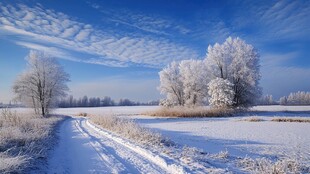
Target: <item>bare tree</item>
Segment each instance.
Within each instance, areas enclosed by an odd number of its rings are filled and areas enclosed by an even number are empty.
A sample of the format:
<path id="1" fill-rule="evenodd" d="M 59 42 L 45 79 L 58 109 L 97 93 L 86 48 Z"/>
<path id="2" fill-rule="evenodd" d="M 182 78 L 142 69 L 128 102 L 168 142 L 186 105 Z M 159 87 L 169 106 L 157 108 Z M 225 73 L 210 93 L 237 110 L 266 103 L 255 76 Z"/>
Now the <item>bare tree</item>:
<path id="1" fill-rule="evenodd" d="M 69 80 L 69 76 L 64 70 L 62 66 L 53 58 L 49 56 L 43 52 L 35 51 L 31 50 L 29 54 L 26 58 L 28 62 L 27 68 L 17 79 L 14 84 L 13 89 L 14 93 L 16 94 L 18 99 L 26 105 L 34 108 L 36 113 L 40 113 L 44 116 L 49 113 L 49 111 L 54 105 L 57 99 L 57 98 L 65 96 L 67 91 L 69 90 L 66 84 Z"/>

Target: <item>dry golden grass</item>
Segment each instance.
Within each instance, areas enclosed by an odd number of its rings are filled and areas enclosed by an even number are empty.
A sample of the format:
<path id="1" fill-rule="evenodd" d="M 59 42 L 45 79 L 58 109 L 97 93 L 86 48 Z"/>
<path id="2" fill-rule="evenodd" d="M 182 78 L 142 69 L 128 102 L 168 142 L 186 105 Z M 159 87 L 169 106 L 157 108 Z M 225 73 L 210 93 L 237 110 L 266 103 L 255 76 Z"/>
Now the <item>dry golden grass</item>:
<path id="1" fill-rule="evenodd" d="M 89 114 L 84 112 L 81 112 L 76 115 L 78 116 L 85 117 L 89 116 Z"/>
<path id="2" fill-rule="evenodd" d="M 236 112 L 232 109 L 214 108 L 198 107 L 194 108 L 180 107 L 168 108 L 162 107 L 156 110 L 143 113 L 141 114 L 144 115 L 152 116 L 165 117 L 216 117 L 231 116 Z"/>
<path id="3" fill-rule="evenodd" d="M 310 123 L 310 119 L 300 118 L 274 118 L 270 121 L 281 122 L 293 122 L 306 123 Z"/>
<path id="4" fill-rule="evenodd" d="M 97 116 L 99 115 L 91 115 L 93 116 L 89 116 L 90 120 L 97 125 L 98 125 L 103 128 L 122 136 L 123 137 L 127 138 L 144 145 L 159 145 L 163 143 L 163 139 L 160 134 L 152 132 L 149 129 L 142 127 L 136 123 L 132 120 L 127 119 L 118 117 L 111 115 Z"/>
<path id="5" fill-rule="evenodd" d="M 256 117 L 251 117 L 247 118 L 241 120 L 243 121 L 254 122 L 259 122 L 264 121 L 262 118 Z"/>

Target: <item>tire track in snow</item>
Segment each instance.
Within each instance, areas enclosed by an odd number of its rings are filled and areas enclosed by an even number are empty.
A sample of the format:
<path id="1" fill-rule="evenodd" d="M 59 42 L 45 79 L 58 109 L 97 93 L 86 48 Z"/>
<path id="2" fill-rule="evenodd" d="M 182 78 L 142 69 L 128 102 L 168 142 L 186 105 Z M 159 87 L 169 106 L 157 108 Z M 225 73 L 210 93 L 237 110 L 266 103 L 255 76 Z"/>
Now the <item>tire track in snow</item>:
<path id="1" fill-rule="evenodd" d="M 59 143 L 53 152 L 49 161 L 48 173 L 150 173 L 154 174 L 158 173 L 181 173 L 179 172 L 174 172 L 155 162 L 147 156 L 142 153 L 138 153 L 124 144 L 115 140 L 115 139 L 105 135 L 87 122 L 87 119 L 75 117 L 67 120 L 61 125 L 59 132 Z"/>
<path id="2" fill-rule="evenodd" d="M 175 160 L 174 160 L 154 153 L 137 145 L 133 144 L 130 142 L 126 140 L 116 136 L 106 131 L 91 123 L 86 119 L 85 118 L 84 122 L 88 128 L 94 131 L 100 135 L 101 136 L 105 137 L 118 144 L 126 148 L 130 151 L 135 153 L 137 156 L 141 156 L 150 162 L 148 163 L 151 164 L 159 166 L 163 169 L 166 170 L 166 173 L 180 174 L 187 173 L 185 168 L 187 168 Z"/>
<path id="3" fill-rule="evenodd" d="M 171 173 L 164 167 L 155 163 L 143 154 L 139 153 L 138 153 L 131 148 L 127 145 L 120 142 L 115 139 L 108 136 L 106 136 L 99 131 L 93 127 L 89 123 L 86 119 L 82 118 L 83 119 L 76 120 L 79 122 L 80 126 L 83 130 L 83 132 L 87 133 L 89 137 L 90 136 L 93 137 L 97 142 L 101 144 L 103 148 L 109 149 L 107 153 L 113 154 L 114 157 L 118 159 L 119 162 L 123 163 L 126 168 L 128 169 L 126 173 L 130 172 L 135 173 Z"/>
<path id="4" fill-rule="evenodd" d="M 82 128 L 81 121 L 77 120 L 75 120 L 75 126 L 80 132 L 82 134 L 90 139 L 90 143 L 91 145 L 97 153 L 100 158 L 101 158 L 103 163 L 110 167 L 112 173 L 129 173 L 130 171 L 126 169 L 126 168 L 123 163 L 120 162 L 120 158 L 116 157 L 116 155 L 112 154 L 104 145 L 100 143 L 98 139 L 91 135 L 84 129 Z M 135 170 L 133 169 L 131 168 L 131 170 Z"/>
<path id="5" fill-rule="evenodd" d="M 111 169 L 106 163 L 102 162 L 102 160 L 92 146 L 91 146 L 89 138 L 85 137 L 75 126 L 75 119 L 67 119 L 61 124 L 58 135 L 59 137 L 59 143 L 51 153 L 50 157 L 48 161 L 48 169 L 47 173 L 55 174 L 62 173 L 114 173 Z"/>

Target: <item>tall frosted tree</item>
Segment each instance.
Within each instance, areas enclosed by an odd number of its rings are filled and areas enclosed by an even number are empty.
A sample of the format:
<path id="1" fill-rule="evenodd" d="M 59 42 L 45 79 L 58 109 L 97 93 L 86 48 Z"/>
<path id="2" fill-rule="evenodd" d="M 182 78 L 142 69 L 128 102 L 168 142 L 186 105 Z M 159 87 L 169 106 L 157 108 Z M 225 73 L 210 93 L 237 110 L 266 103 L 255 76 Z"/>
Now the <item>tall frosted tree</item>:
<path id="1" fill-rule="evenodd" d="M 207 93 L 208 88 L 208 84 L 209 80 L 206 65 L 200 60 L 184 60 L 178 63 L 173 62 L 161 71 L 159 72 L 160 78 L 160 84 L 159 89 L 161 93 L 166 95 L 166 100 L 164 100 L 163 105 L 170 106 L 184 106 L 184 105 L 189 107 L 202 105 L 205 103 L 208 92 Z"/>
<path id="2" fill-rule="evenodd" d="M 67 91 L 69 90 L 66 84 L 69 80 L 69 76 L 64 70 L 62 66 L 53 58 L 43 52 L 35 51 L 32 50 L 26 58 L 28 63 L 27 68 L 21 75 L 20 74 L 14 83 L 13 90 L 16 95 L 18 99 L 26 105 L 34 108 L 36 113 L 46 116 L 54 105 L 58 98 L 65 96 Z"/>
<path id="3" fill-rule="evenodd" d="M 160 84 L 159 89 L 161 93 L 167 96 L 166 101 L 167 105 L 178 105 L 183 106 L 185 101 L 184 102 L 184 97 L 183 84 L 180 73 L 179 65 L 177 62 L 173 62 L 161 71 L 159 72 L 160 80 Z"/>
<path id="4" fill-rule="evenodd" d="M 259 86 L 260 74 L 259 55 L 253 46 L 248 44 L 240 38 L 233 38 L 229 37 L 222 45 L 217 43 L 213 46 L 209 46 L 206 59 L 206 64 L 209 70 L 213 77 L 213 79 L 217 77 L 229 80 L 233 84 L 234 96 L 233 102 L 235 107 L 246 107 L 254 105 L 261 95 L 261 87 Z"/>
<path id="5" fill-rule="evenodd" d="M 208 85 L 209 79 L 206 67 L 204 63 L 200 60 L 183 60 L 182 62 L 181 60 L 179 67 L 180 69 L 181 79 L 183 83 L 183 88 L 185 105 L 188 106 L 197 106 L 202 105 L 205 103 L 207 95 L 208 95 Z"/>

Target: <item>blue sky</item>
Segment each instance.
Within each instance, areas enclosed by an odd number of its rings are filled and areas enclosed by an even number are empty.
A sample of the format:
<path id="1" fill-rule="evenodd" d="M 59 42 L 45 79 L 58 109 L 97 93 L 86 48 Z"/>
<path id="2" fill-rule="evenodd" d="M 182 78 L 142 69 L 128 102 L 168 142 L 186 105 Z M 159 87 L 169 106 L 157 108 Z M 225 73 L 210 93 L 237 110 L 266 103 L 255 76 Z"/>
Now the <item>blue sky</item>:
<path id="1" fill-rule="evenodd" d="M 261 56 L 261 72 L 262 76 L 261 85 L 264 90 L 264 94 L 272 94 L 276 98 L 298 90 L 310 91 L 310 1 L 305 0 L 287 1 L 274 1 L 270 0 L 262 1 L 218 1 L 184 1 L 178 0 L 172 1 L 160 0 L 156 1 L 114 0 L 97 1 L 93 0 L 41 1 L 26 0 L 22 1 L 5 0 L 0 2 L 0 102 L 9 102 L 13 96 L 10 88 L 16 77 L 26 66 L 25 56 L 29 53 L 30 49 L 45 51 L 57 58 L 71 76 L 70 93 L 77 97 L 85 95 L 92 96 L 110 96 L 115 99 L 126 98 L 142 101 L 157 99 L 161 97 L 157 89 L 159 82 L 158 71 L 173 60 L 194 59 L 205 59 L 207 46 L 217 42 L 222 43 L 228 36 L 239 37 L 258 49 Z"/>

